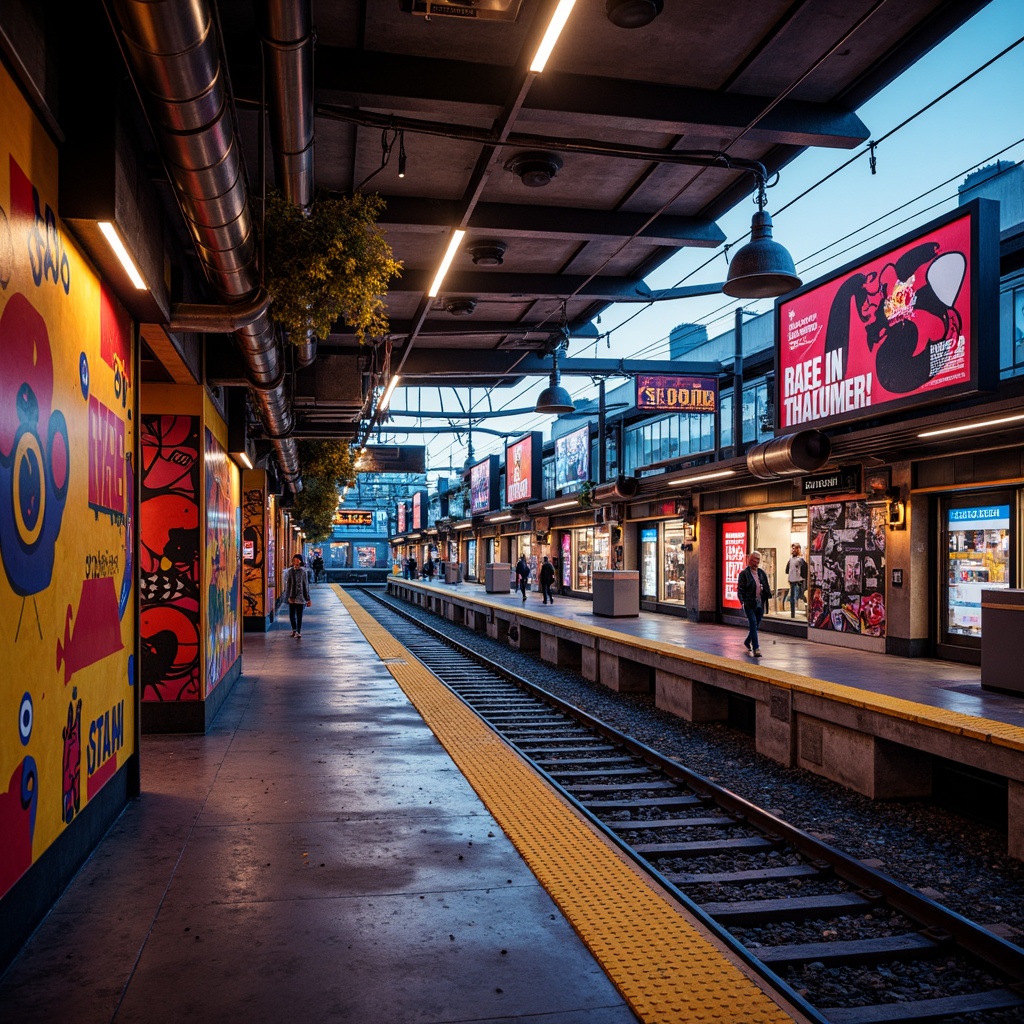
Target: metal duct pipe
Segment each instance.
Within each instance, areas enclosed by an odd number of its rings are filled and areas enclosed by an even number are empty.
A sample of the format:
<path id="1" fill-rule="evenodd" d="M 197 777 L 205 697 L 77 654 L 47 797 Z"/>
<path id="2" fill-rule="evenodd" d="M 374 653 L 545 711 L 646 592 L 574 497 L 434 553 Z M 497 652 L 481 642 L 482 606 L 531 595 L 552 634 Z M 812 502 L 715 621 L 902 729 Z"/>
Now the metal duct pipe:
<path id="1" fill-rule="evenodd" d="M 269 295 L 262 289 L 248 302 L 222 305 L 179 303 L 172 305 L 170 321 L 166 328 L 172 332 L 233 333 L 255 322 L 268 311 Z"/>
<path id="2" fill-rule="evenodd" d="M 260 283 L 256 262 L 256 239 L 211 13 L 206 0 L 111 0 L 130 66 L 144 101 L 181 207 L 209 281 L 225 303 L 244 303 L 257 297 Z M 296 444 L 289 436 L 294 423 L 284 387 L 284 366 L 272 323 L 265 311 L 252 322 L 237 329 L 235 336 L 247 365 L 247 373 L 266 432 L 272 438 L 284 479 L 295 492 L 301 489 Z"/>
<path id="3" fill-rule="evenodd" d="M 313 202 L 313 145 L 314 141 L 313 68 L 314 35 L 311 0 L 264 0 L 260 5 L 261 35 L 265 50 L 268 74 L 270 127 L 277 185 L 286 199 L 304 209 Z"/>
<path id="4" fill-rule="evenodd" d="M 767 480 L 819 471 L 828 461 L 831 454 L 831 441 L 827 435 L 817 430 L 805 430 L 790 435 L 780 436 L 752 447 L 747 454 L 747 468 L 756 477 Z"/>

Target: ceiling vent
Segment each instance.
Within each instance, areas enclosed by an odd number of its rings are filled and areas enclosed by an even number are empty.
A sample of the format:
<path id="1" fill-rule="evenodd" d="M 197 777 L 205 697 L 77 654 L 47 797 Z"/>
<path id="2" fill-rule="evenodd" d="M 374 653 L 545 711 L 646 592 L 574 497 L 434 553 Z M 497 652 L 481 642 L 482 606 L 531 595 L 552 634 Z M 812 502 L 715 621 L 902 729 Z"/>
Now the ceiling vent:
<path id="1" fill-rule="evenodd" d="M 464 0 L 457 2 L 450 0 L 399 0 L 400 9 L 404 12 L 428 18 L 436 16 L 483 20 L 516 21 L 523 0 Z"/>
<path id="2" fill-rule="evenodd" d="M 477 300 L 472 298 L 470 299 L 454 299 L 446 300 L 444 307 L 445 311 L 453 316 L 465 316 L 470 315 L 475 311 L 477 304 Z"/>
<path id="3" fill-rule="evenodd" d="M 562 166 L 562 162 L 559 157 L 550 153 L 536 152 L 528 152 L 514 156 L 505 164 L 505 168 L 520 178 L 525 186 L 532 187 L 543 187 L 549 184 Z"/>
<path id="4" fill-rule="evenodd" d="M 474 265 L 481 266 L 497 266 L 503 264 L 503 258 L 507 248 L 504 242 L 496 241 L 481 241 L 468 246 L 466 250 L 470 256 Z"/>
<path id="5" fill-rule="evenodd" d="M 651 23 L 663 10 L 663 0 L 606 0 L 606 12 L 609 19 L 617 27 L 630 29 L 644 27 Z"/>

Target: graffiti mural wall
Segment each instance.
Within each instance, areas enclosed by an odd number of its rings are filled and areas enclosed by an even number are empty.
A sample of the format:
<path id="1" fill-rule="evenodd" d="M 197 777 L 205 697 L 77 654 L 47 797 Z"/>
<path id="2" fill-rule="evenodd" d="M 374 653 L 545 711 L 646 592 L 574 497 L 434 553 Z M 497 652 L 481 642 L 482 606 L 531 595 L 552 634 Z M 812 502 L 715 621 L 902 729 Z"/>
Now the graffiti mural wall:
<path id="1" fill-rule="evenodd" d="M 199 511 L 200 476 L 199 417 L 183 415 L 143 416 L 141 424 L 140 571 L 141 698 L 145 701 L 180 701 L 201 699 L 200 644 Z"/>
<path id="2" fill-rule="evenodd" d="M 241 529 L 240 475 L 222 443 L 207 424 L 204 431 L 206 522 L 204 579 L 206 587 L 207 633 L 206 694 L 215 688 L 240 655 Z"/>
<path id="3" fill-rule="evenodd" d="M 263 618 L 267 613 L 267 548 L 266 541 L 267 505 L 265 491 L 265 472 L 244 473 L 243 528 L 243 613 L 246 618 Z"/>
<path id="4" fill-rule="evenodd" d="M 133 494 L 136 388 L 131 323 L 94 274 L 57 217 L 57 153 L 5 71 L 0 65 L 0 359 L 0 625 L 4 658 L 0 689 L 0 898 L 52 844 L 135 752 Z"/>

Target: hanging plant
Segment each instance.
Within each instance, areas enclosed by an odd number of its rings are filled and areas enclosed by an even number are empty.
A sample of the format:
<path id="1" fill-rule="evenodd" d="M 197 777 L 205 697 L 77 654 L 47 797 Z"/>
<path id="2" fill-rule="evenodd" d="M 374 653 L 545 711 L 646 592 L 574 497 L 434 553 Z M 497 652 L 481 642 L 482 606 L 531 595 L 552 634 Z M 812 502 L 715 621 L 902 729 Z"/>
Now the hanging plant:
<path id="1" fill-rule="evenodd" d="M 335 512 L 338 506 L 340 487 L 353 482 L 355 468 L 349 444 L 339 441 L 304 441 L 299 443 L 298 450 L 302 471 L 303 489 L 295 495 L 292 513 L 295 520 L 307 536 L 307 541 L 314 543 L 327 539 L 332 533 Z"/>
<path id="2" fill-rule="evenodd" d="M 592 480 L 585 480 L 581 486 L 578 495 L 578 501 L 581 507 L 586 508 L 592 508 L 594 492 L 597 484 Z"/>
<path id="3" fill-rule="evenodd" d="M 341 317 L 360 339 L 386 333 L 389 327 L 383 300 L 391 280 L 402 271 L 376 222 L 385 202 L 376 194 L 317 199 L 306 212 L 283 198 L 278 192 L 270 192 L 267 196 L 264 233 L 266 286 L 271 299 L 270 313 L 275 322 L 285 329 L 295 342 L 305 342 L 308 332 L 322 341 L 327 338 L 334 323 Z"/>

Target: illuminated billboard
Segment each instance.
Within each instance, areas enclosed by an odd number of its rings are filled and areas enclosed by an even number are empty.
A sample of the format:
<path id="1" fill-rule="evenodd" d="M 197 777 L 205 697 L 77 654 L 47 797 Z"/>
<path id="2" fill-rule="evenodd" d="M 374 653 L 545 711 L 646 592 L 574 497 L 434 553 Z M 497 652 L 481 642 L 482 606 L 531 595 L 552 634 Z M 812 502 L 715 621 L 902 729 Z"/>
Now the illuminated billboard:
<path id="1" fill-rule="evenodd" d="M 542 433 L 534 432 L 519 440 L 506 446 L 505 455 L 506 477 L 506 504 L 511 505 L 538 500 L 541 496 L 542 479 L 541 474 L 542 452 Z"/>
<path id="2" fill-rule="evenodd" d="M 555 440 L 555 486 L 558 490 L 578 487 L 589 478 L 590 468 L 590 445 L 589 426 L 585 425 Z"/>
<path id="3" fill-rule="evenodd" d="M 428 501 L 428 496 L 426 491 L 417 491 L 412 495 L 411 526 L 411 530 L 419 530 L 425 528 L 426 524 L 426 512 Z"/>
<path id="4" fill-rule="evenodd" d="M 408 528 L 407 523 L 407 506 L 405 502 L 399 502 L 397 505 L 397 533 L 402 534 L 406 533 Z"/>
<path id="5" fill-rule="evenodd" d="M 845 422 L 910 406 L 941 401 L 990 388 L 994 384 L 998 326 L 994 321 L 998 305 L 998 205 L 988 200 L 976 200 L 820 281 L 806 286 L 776 303 L 777 380 L 776 397 L 780 431 Z"/>
<path id="6" fill-rule="evenodd" d="M 498 499 L 498 457 L 493 455 L 480 462 L 473 465 L 468 472 L 470 487 L 470 515 L 476 515 L 486 513 L 498 507 L 496 503 Z"/>
<path id="7" fill-rule="evenodd" d="M 636 376 L 636 389 L 635 404 L 637 409 L 655 411 L 670 411 L 684 413 L 702 413 L 713 414 L 718 411 L 718 379 L 714 377 L 703 377 L 668 375 L 640 374 Z"/>

